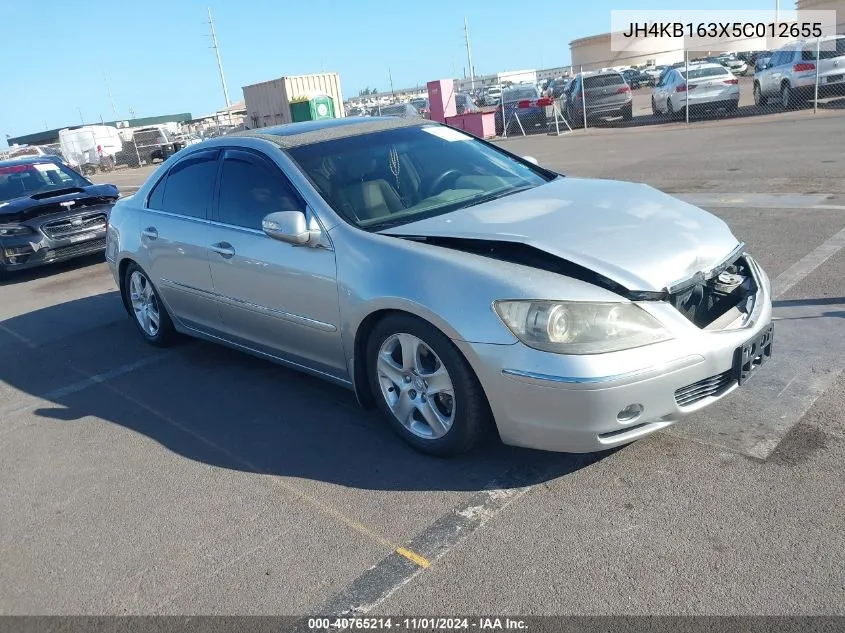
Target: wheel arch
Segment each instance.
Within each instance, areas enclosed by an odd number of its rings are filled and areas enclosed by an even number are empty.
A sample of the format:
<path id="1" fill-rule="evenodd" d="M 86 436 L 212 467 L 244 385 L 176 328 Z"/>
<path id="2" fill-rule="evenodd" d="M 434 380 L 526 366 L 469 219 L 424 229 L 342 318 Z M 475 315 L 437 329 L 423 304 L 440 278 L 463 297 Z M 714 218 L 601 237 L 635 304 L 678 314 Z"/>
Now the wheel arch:
<path id="1" fill-rule="evenodd" d="M 371 310 L 359 320 L 352 336 L 352 347 L 349 362 L 354 391 L 360 405 L 368 410 L 375 407 L 375 396 L 372 392 L 367 377 L 367 364 L 366 351 L 370 336 L 376 324 L 391 315 L 406 315 L 420 320 L 435 328 L 451 340 L 460 340 L 458 333 L 449 323 L 417 305 L 412 307 L 399 304 L 391 304 L 377 307 Z M 456 349 L 464 359 L 477 378 L 477 373 L 470 360 L 456 345 Z"/>

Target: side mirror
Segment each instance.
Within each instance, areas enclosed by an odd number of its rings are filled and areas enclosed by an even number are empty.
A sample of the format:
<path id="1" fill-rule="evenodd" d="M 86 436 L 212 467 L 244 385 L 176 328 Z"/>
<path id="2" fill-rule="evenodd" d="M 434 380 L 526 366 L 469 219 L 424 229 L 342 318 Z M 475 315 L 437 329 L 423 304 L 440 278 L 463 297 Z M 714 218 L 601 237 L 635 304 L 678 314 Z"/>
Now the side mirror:
<path id="1" fill-rule="evenodd" d="M 307 227 L 306 217 L 304 213 L 300 211 L 282 211 L 269 214 L 262 219 L 262 227 L 265 234 L 276 240 L 295 245 L 303 245 L 308 243 L 311 238 L 311 233 Z"/>
<path id="2" fill-rule="evenodd" d="M 539 163 L 537 159 L 531 156 L 522 156 L 522 159 L 526 161 L 535 165 L 539 166 Z"/>

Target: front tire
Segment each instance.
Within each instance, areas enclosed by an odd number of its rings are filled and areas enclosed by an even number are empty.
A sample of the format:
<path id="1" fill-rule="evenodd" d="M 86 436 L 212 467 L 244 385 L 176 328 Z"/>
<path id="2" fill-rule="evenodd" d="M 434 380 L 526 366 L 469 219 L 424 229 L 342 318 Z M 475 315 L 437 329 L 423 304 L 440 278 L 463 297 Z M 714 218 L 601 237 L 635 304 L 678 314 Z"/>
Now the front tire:
<path id="1" fill-rule="evenodd" d="M 378 322 L 370 335 L 367 346 L 367 371 L 369 384 L 378 406 L 398 435 L 418 451 L 435 456 L 451 456 L 469 451 L 481 441 L 490 419 L 489 407 L 481 385 L 465 358 L 445 335 L 427 322 L 407 314 L 393 314 Z"/>
<path id="2" fill-rule="evenodd" d="M 122 291 L 124 295 L 124 301 L 138 330 L 147 342 L 158 347 L 166 347 L 172 344 L 176 337 L 176 332 L 171 319 L 154 286 L 147 275 L 138 265 L 133 262 L 126 268 Z"/>

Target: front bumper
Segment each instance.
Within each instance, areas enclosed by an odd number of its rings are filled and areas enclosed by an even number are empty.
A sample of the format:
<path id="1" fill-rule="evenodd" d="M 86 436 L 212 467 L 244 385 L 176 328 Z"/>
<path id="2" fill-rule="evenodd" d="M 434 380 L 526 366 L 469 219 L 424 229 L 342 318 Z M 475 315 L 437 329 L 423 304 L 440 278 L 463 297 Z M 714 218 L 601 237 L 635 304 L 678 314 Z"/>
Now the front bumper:
<path id="1" fill-rule="evenodd" d="M 670 425 L 693 412 L 704 408 L 729 394 L 739 386 L 734 372 L 737 349 L 769 329 L 772 319 L 770 284 L 764 273 L 757 267 L 759 290 L 747 325 L 738 329 L 708 332 L 692 326 L 689 334 L 659 344 L 608 354 L 585 356 L 566 356 L 537 351 L 521 344 L 501 345 L 455 342 L 472 364 L 487 395 L 502 441 L 507 444 L 545 450 L 580 453 L 602 451 L 631 442 Z M 641 412 L 633 418 L 620 420 L 620 414 L 632 405 L 639 405 Z"/>
<path id="2" fill-rule="evenodd" d="M 33 231 L 27 235 L 5 236 L 0 239 L 0 267 L 8 271 L 24 270 L 105 251 L 106 222 L 111 205 L 105 205 L 101 207 L 87 207 L 84 211 L 71 214 L 57 214 L 39 217 L 23 223 Z"/>

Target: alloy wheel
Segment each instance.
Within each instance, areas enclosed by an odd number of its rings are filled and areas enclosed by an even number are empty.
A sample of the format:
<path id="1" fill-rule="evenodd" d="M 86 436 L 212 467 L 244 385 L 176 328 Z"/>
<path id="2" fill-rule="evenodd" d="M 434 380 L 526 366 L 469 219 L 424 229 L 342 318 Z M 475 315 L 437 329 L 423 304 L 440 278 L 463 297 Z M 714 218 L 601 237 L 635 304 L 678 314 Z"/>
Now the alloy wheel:
<path id="1" fill-rule="evenodd" d="M 138 324 L 146 335 L 153 338 L 159 333 L 161 319 L 157 297 L 151 282 L 142 272 L 136 270 L 130 275 L 129 288 L 129 296 L 134 315 Z"/>
<path id="2" fill-rule="evenodd" d="M 386 403 L 397 420 L 414 435 L 425 440 L 439 439 L 448 433 L 455 421 L 455 392 L 449 372 L 439 357 L 422 339 L 408 333 L 397 333 L 388 337 L 380 347 L 376 364 L 377 380 Z"/>

